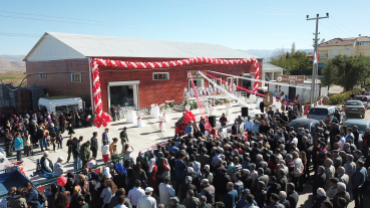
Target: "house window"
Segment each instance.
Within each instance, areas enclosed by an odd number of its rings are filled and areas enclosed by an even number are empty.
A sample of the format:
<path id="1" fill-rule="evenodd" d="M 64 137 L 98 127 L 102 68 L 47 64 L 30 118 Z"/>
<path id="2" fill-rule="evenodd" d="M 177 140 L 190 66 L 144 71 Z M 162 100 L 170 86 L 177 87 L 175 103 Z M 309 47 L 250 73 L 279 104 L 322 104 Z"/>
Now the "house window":
<path id="1" fill-rule="evenodd" d="M 350 47 L 346 47 L 346 51 L 350 51 Z"/>
<path id="2" fill-rule="evenodd" d="M 45 80 L 47 77 L 46 78 L 46 73 L 40 73 L 39 76 L 41 80 Z"/>
<path id="3" fill-rule="evenodd" d="M 196 88 L 204 87 L 204 80 L 202 79 L 193 79 L 194 85 Z M 193 88 L 193 86 L 191 80 L 189 80 L 189 89 L 192 88 Z"/>
<path id="4" fill-rule="evenodd" d="M 334 56 L 338 55 L 338 51 L 337 50 L 333 50 L 332 52 L 332 56 Z"/>
<path id="5" fill-rule="evenodd" d="M 71 82 L 81 82 L 81 73 L 71 73 Z"/>
<path id="6" fill-rule="evenodd" d="M 233 81 L 234 85 L 238 86 L 238 79 L 237 78 L 233 78 Z"/>
<path id="7" fill-rule="evenodd" d="M 167 72 L 154 72 L 153 75 L 153 80 L 158 80 L 156 81 L 165 80 L 169 80 L 169 73 Z"/>

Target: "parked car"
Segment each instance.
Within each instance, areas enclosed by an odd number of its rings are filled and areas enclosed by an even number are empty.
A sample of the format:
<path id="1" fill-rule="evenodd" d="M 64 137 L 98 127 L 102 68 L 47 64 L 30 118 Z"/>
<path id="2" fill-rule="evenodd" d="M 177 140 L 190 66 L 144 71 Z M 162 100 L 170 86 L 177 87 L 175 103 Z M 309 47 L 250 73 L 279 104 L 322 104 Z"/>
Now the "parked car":
<path id="1" fill-rule="evenodd" d="M 345 113 L 335 106 L 328 106 L 322 105 L 324 106 L 318 106 L 310 109 L 309 113 L 307 114 L 307 118 L 318 120 L 322 120 L 327 124 L 328 124 L 332 121 L 335 112 L 337 109 L 341 116 L 339 123 L 343 123 L 346 119 L 346 117 Z"/>
<path id="2" fill-rule="evenodd" d="M 355 95 L 355 100 L 360 100 L 362 102 L 366 109 L 369 109 L 370 107 L 370 96 L 368 95 L 357 95 L 356 97 Z"/>
<path id="3" fill-rule="evenodd" d="M 353 129 L 353 126 L 356 125 L 357 125 L 359 133 L 359 139 L 360 147 L 362 147 L 362 135 L 365 134 L 367 128 L 370 127 L 370 122 L 369 120 L 357 119 L 348 119 L 348 120 L 344 122 L 341 128 L 341 131 L 343 126 L 347 126 L 349 128 Z"/>
<path id="4" fill-rule="evenodd" d="M 365 116 L 365 111 L 366 111 L 365 107 L 361 101 L 359 100 L 347 100 L 345 104 L 344 105 L 344 111 L 347 117 L 353 116 L 358 117 L 364 118 Z"/>
<path id="5" fill-rule="evenodd" d="M 289 125 L 291 127 L 293 127 L 295 132 L 298 132 L 298 128 L 300 123 L 302 123 L 303 127 L 306 129 L 310 129 L 311 133 L 314 128 L 316 123 L 319 123 L 319 121 L 314 119 L 313 119 L 300 118 L 296 119 L 290 122 Z"/>

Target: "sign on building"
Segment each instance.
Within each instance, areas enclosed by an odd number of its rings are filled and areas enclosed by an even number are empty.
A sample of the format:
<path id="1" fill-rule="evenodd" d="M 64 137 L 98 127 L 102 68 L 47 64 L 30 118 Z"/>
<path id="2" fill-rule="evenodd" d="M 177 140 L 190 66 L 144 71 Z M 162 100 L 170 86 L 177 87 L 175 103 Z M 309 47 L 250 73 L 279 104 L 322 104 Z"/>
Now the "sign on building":
<path id="1" fill-rule="evenodd" d="M 204 73 L 206 73 L 206 70 L 187 70 L 187 79 L 190 79 L 190 72 L 194 80 L 195 79 L 203 79 L 203 76 L 197 71 L 200 71 Z"/>
<path id="2" fill-rule="evenodd" d="M 276 81 L 282 83 L 291 83 L 295 84 L 296 83 L 304 83 L 305 77 L 306 76 L 302 76 L 298 75 L 299 76 L 291 75 L 277 75 Z"/>

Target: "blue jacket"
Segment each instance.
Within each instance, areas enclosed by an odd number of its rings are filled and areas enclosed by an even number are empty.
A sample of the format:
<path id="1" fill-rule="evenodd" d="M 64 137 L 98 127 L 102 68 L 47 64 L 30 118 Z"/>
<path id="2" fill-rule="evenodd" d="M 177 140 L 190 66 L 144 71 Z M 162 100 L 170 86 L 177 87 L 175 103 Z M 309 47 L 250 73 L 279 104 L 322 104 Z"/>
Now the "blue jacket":
<path id="1" fill-rule="evenodd" d="M 102 134 L 102 138 L 103 140 L 102 141 L 106 140 L 109 145 L 109 140 L 108 136 L 105 132 Z"/>
<path id="2" fill-rule="evenodd" d="M 261 125 L 257 124 L 258 125 L 254 124 L 253 124 L 252 128 L 252 132 L 257 133 L 259 132 L 259 126 Z"/>
<path id="3" fill-rule="evenodd" d="M 21 150 L 24 148 L 23 144 L 23 140 L 18 137 L 16 137 L 14 141 L 14 147 L 16 151 Z"/>
<path id="4" fill-rule="evenodd" d="M 365 168 L 363 166 L 362 168 L 358 168 L 357 167 L 356 172 L 355 171 L 352 175 L 351 181 L 352 179 L 352 186 L 355 190 L 356 189 L 362 184 L 363 184 L 367 176 L 367 172 Z"/>
<path id="5" fill-rule="evenodd" d="M 236 208 L 236 203 L 238 196 L 238 192 L 236 190 L 232 190 L 228 192 L 224 197 L 223 201 L 225 205 L 225 207 L 230 208 Z"/>
<path id="6" fill-rule="evenodd" d="M 38 192 L 37 191 L 35 188 L 31 188 L 29 192 L 28 193 L 27 192 L 25 196 L 26 200 L 28 206 L 29 205 L 33 207 L 38 207 L 38 205 L 40 205 Z"/>
<path id="7" fill-rule="evenodd" d="M 187 170 L 187 167 L 185 163 L 183 163 L 185 162 L 181 160 L 177 160 L 176 159 L 175 164 L 176 175 L 178 179 L 182 179 L 184 175 L 186 170 Z"/>

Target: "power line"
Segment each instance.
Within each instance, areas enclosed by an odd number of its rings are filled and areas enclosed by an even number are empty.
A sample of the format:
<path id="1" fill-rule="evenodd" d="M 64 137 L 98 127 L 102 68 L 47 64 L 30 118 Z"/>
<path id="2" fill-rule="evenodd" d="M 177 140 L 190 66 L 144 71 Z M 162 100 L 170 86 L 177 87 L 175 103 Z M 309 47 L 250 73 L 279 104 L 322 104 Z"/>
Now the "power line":
<path id="1" fill-rule="evenodd" d="M 301 12 L 294 10 L 280 9 L 281 8 L 271 7 L 264 6 L 253 4 L 248 3 L 234 0 L 229 0 L 227 1 L 231 1 L 243 4 L 254 6 L 265 8 L 277 10 L 287 11 L 298 12 L 301 14 L 305 13 L 303 11 Z"/>

